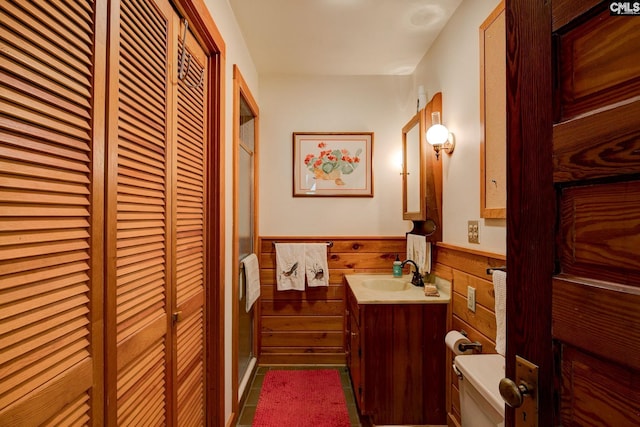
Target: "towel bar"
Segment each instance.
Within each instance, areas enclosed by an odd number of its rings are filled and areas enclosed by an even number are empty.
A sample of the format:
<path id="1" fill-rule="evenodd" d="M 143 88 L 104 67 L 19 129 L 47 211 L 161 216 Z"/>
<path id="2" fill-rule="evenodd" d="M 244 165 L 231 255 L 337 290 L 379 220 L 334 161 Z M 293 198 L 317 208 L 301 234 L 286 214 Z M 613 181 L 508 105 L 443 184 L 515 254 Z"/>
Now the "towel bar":
<path id="1" fill-rule="evenodd" d="M 494 267 L 490 268 L 487 268 L 486 270 L 486 274 L 491 274 L 495 271 L 502 271 L 506 272 L 507 268 L 505 267 Z"/>
<path id="2" fill-rule="evenodd" d="M 328 247 L 332 247 L 333 245 L 333 241 L 329 241 L 325 242 Z M 274 246 L 279 242 L 275 241 L 271 243 L 273 244 L 272 245 Z"/>

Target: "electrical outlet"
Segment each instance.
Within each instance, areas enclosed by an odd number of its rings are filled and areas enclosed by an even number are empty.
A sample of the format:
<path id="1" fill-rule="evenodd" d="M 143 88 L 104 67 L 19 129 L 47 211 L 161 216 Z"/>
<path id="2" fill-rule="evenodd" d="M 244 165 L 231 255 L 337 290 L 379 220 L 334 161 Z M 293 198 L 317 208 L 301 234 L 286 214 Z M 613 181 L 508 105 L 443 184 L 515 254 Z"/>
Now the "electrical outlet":
<path id="1" fill-rule="evenodd" d="M 474 221 L 468 221 L 468 242 L 470 243 L 474 243 L 479 244 L 479 228 L 478 221 L 476 220 Z"/>
<path id="2" fill-rule="evenodd" d="M 475 293 L 476 289 L 474 287 L 468 286 L 467 293 L 467 308 L 471 311 L 475 313 L 476 309 L 476 302 Z"/>

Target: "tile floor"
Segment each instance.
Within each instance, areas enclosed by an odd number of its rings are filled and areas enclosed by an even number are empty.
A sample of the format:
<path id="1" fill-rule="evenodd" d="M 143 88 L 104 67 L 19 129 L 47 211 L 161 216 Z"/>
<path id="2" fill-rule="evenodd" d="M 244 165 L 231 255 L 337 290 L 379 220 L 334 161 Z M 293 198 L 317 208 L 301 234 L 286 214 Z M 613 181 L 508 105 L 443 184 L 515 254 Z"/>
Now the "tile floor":
<path id="1" fill-rule="evenodd" d="M 266 366 L 257 368 L 256 374 L 252 381 L 250 389 L 243 407 L 241 410 L 236 427 L 250 427 L 252 423 L 259 397 L 260 391 L 266 372 L 271 369 L 337 369 L 340 373 L 341 380 L 351 422 L 352 427 L 361 427 L 354 396 L 348 371 L 347 366 L 294 366 L 290 367 L 276 366 L 272 367 Z"/>

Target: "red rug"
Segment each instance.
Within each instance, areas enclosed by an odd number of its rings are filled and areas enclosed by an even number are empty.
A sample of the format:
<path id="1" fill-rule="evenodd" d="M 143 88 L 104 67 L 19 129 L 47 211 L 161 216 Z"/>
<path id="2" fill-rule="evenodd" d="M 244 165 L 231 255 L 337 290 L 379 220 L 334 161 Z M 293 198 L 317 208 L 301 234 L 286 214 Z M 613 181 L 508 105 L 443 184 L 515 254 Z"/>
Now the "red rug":
<path id="1" fill-rule="evenodd" d="M 252 426 L 257 427 L 349 427 L 350 423 L 344 392 L 342 388 L 339 372 L 334 369 L 324 369 L 320 370 L 271 370 L 267 371 L 261 390 Z"/>

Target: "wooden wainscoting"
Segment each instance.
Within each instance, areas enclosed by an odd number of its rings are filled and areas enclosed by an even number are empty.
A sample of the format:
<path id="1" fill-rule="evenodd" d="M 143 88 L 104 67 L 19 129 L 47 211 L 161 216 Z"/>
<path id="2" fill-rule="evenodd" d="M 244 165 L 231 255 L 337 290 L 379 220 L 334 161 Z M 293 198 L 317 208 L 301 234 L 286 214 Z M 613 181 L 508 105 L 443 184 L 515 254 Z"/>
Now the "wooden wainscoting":
<path id="1" fill-rule="evenodd" d="M 261 237 L 259 248 L 261 288 L 258 345 L 259 363 L 263 365 L 290 364 L 345 364 L 345 291 L 343 283 L 343 275 L 354 273 L 391 273 L 393 261 L 398 253 L 403 260 L 406 253 L 406 241 L 404 236 L 396 237 L 346 237 Z M 329 287 L 313 288 L 306 287 L 305 291 L 276 291 L 276 263 L 274 242 L 284 242 L 325 242 L 330 241 L 334 244 L 328 248 Z"/>
<path id="2" fill-rule="evenodd" d="M 482 353 L 495 353 L 496 322 L 495 313 L 495 304 L 492 277 L 486 273 L 487 268 L 506 265 L 506 256 L 478 251 L 454 246 L 443 243 L 438 243 L 434 252 L 434 273 L 443 278 L 452 281 L 452 296 L 450 330 L 464 330 L 471 341 L 479 341 L 483 346 Z M 452 369 L 453 355 L 448 349 L 447 354 L 447 397 L 448 425 L 460 427 L 460 410 L 458 380 Z M 476 309 L 475 313 L 467 309 L 467 289 L 469 285 L 476 289 Z"/>

